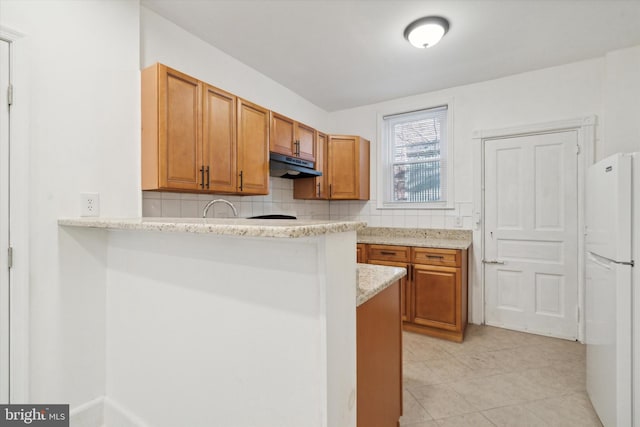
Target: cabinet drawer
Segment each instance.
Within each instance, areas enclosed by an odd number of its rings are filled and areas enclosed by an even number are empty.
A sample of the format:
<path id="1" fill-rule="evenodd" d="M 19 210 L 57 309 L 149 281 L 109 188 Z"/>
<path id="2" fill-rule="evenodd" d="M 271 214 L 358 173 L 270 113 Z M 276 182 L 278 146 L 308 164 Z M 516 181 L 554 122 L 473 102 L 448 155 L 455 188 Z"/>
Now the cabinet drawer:
<path id="1" fill-rule="evenodd" d="M 415 264 L 420 264 L 458 267 L 461 265 L 461 250 L 447 249 L 423 248 L 418 248 L 414 247 L 413 249 L 411 261 Z"/>
<path id="2" fill-rule="evenodd" d="M 410 247 L 386 245 L 368 245 L 367 259 L 370 260 L 396 261 L 401 262 L 409 262 L 410 258 Z"/>

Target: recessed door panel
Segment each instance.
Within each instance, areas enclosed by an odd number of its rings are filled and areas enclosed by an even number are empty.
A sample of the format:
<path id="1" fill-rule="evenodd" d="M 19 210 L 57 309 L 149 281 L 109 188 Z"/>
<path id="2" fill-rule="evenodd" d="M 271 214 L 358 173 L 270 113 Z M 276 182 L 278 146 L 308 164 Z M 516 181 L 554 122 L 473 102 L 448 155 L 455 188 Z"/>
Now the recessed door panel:
<path id="1" fill-rule="evenodd" d="M 522 149 L 517 147 L 510 147 L 496 150 L 495 154 L 496 176 L 495 182 L 496 198 L 497 228 L 506 229 L 522 229 L 521 209 L 522 205 L 521 200 L 523 189 L 523 185 L 520 174 L 521 170 L 521 163 Z"/>
<path id="2" fill-rule="evenodd" d="M 564 182 L 565 176 L 563 168 L 565 152 L 562 144 L 546 145 L 536 146 L 534 150 L 535 154 L 535 207 L 536 211 L 535 220 L 535 228 L 541 230 L 560 230 L 564 228 L 564 208 L 565 204 L 564 189 Z"/>

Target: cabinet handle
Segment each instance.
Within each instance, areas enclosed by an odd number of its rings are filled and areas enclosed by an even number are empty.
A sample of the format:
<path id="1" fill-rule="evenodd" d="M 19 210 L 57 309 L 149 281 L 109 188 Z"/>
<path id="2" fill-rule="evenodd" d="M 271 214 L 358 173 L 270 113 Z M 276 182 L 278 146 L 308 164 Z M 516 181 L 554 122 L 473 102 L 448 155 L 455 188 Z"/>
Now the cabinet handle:
<path id="1" fill-rule="evenodd" d="M 379 252 L 383 255 L 389 255 L 391 256 L 396 255 L 396 252 L 384 251 Z"/>
<path id="2" fill-rule="evenodd" d="M 427 258 L 432 259 L 444 259 L 444 256 L 438 255 L 427 255 Z"/>
<path id="3" fill-rule="evenodd" d="M 207 166 L 206 169 L 206 188 L 209 189 L 210 187 L 210 166 Z"/>
<path id="4" fill-rule="evenodd" d="M 329 198 L 332 198 L 332 184 L 329 184 Z"/>
<path id="5" fill-rule="evenodd" d="M 295 152 L 294 154 L 298 156 L 300 155 L 300 141 L 298 140 L 297 139 L 294 143 L 295 148 Z"/>
<path id="6" fill-rule="evenodd" d="M 321 196 L 321 185 L 319 182 L 317 185 L 317 197 L 320 198 Z"/>
<path id="7" fill-rule="evenodd" d="M 201 181 L 200 185 L 203 190 L 205 186 L 204 173 L 204 166 L 202 166 L 199 171 L 201 175 Z"/>
<path id="8" fill-rule="evenodd" d="M 239 189 L 242 193 L 243 189 L 243 171 L 240 171 L 239 176 L 240 180 L 240 184 Z"/>

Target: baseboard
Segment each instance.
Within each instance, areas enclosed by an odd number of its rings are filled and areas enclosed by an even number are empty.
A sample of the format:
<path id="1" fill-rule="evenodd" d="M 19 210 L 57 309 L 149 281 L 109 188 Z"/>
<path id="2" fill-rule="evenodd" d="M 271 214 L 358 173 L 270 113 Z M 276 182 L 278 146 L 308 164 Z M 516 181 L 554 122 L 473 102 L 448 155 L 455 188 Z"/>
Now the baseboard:
<path id="1" fill-rule="evenodd" d="M 74 427 L 104 427 L 104 397 L 99 397 L 76 407 L 70 410 L 70 425 Z"/>
<path id="2" fill-rule="evenodd" d="M 147 427 L 149 426 L 131 411 L 109 397 L 104 397 L 104 427 Z"/>
<path id="3" fill-rule="evenodd" d="M 70 427 L 147 427 L 149 426 L 129 410 L 112 399 L 108 397 L 100 397 L 73 408 L 70 412 Z"/>

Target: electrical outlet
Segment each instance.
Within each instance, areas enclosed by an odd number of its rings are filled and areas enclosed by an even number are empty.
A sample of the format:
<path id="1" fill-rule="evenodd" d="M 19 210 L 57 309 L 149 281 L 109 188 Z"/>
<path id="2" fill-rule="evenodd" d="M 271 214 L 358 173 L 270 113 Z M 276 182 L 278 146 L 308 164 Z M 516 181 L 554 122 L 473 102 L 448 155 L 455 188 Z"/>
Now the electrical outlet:
<path id="1" fill-rule="evenodd" d="M 100 204 L 99 193 L 80 193 L 81 208 L 81 212 L 80 216 L 85 217 L 98 217 L 100 212 Z"/>
<path id="2" fill-rule="evenodd" d="M 463 225 L 463 217 L 461 216 L 456 216 L 454 222 L 455 227 L 462 227 Z"/>

